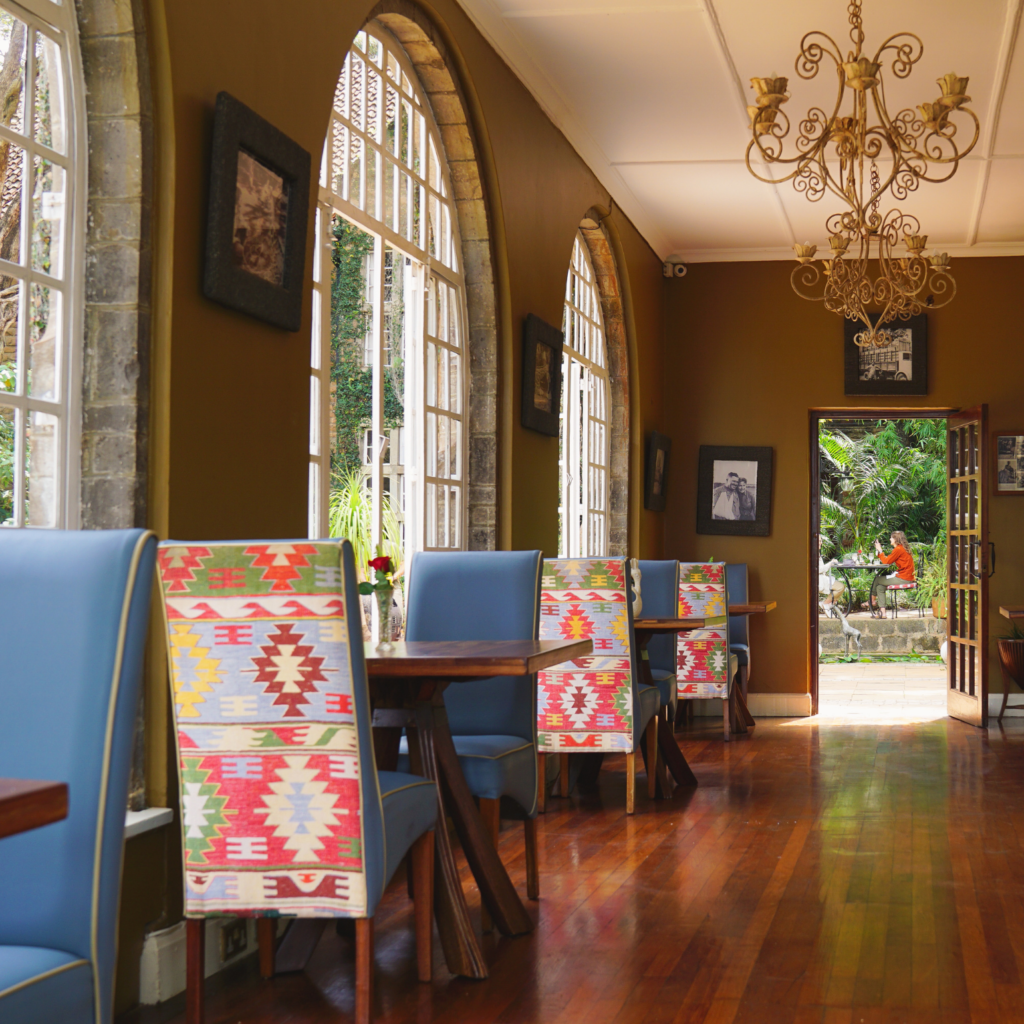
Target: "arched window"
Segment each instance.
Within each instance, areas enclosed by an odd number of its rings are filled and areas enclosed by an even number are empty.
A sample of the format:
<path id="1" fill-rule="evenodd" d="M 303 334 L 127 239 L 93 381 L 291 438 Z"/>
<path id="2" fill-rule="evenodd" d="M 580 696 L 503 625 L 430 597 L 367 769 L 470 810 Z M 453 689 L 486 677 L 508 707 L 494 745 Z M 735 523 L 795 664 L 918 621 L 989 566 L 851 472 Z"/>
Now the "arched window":
<path id="1" fill-rule="evenodd" d="M 22 0 L 24 7 L 0 7 L 0 352 L 0 526 L 73 527 L 78 525 L 79 436 L 78 341 L 80 334 L 80 224 L 76 202 L 84 170 L 80 73 L 73 3 L 58 5 L 45 0 Z"/>
<path id="2" fill-rule="evenodd" d="M 368 517 L 372 544 L 381 541 L 395 553 L 465 548 L 465 374 L 465 295 L 457 224 L 444 149 L 427 100 L 401 44 L 382 26 L 373 22 L 358 35 L 348 55 L 337 86 L 322 164 L 315 275 L 310 482 L 310 534 L 356 533 L 355 516 Z"/>
<path id="3" fill-rule="evenodd" d="M 577 231 L 567 282 L 564 316 L 563 378 L 560 433 L 560 528 L 559 551 L 561 557 L 600 557 L 608 554 L 609 454 L 609 373 L 600 299 L 586 243 Z"/>

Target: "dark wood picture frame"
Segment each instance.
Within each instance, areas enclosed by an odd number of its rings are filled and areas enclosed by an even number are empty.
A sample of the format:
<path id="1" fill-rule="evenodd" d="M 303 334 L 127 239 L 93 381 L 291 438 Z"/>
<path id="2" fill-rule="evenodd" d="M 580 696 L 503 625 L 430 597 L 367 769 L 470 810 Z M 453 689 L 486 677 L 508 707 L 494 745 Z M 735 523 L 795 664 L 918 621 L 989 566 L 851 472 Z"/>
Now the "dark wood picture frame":
<path id="1" fill-rule="evenodd" d="M 207 298 L 286 330 L 298 331 L 301 326 L 311 167 L 310 154 L 263 118 L 226 92 L 220 92 L 215 103 L 203 290 Z M 278 179 L 282 187 L 274 193 L 263 193 L 281 201 L 268 216 L 250 223 L 264 227 L 280 215 L 284 225 L 262 232 L 246 245 L 247 226 L 238 227 L 247 210 L 266 210 L 265 206 L 243 204 L 241 181 L 246 168 L 252 168 L 273 189 Z M 261 267 L 258 261 L 269 254 L 270 261 Z M 240 174 L 240 159 L 245 163 Z"/>
<path id="2" fill-rule="evenodd" d="M 647 439 L 645 462 L 644 489 L 644 508 L 653 511 L 661 511 L 665 509 L 671 447 L 671 439 L 656 431 L 651 431 Z"/>
<path id="3" fill-rule="evenodd" d="M 699 453 L 697 500 L 697 533 L 712 535 L 770 536 L 773 463 L 773 448 L 761 446 L 711 446 L 701 445 Z M 754 498 L 755 506 L 753 519 L 729 519 L 715 518 L 713 510 L 720 493 L 715 481 L 715 463 L 757 463 L 757 471 Z"/>
<path id="4" fill-rule="evenodd" d="M 522 398 L 521 422 L 524 427 L 549 436 L 559 437 L 562 375 L 563 332 L 530 313 L 523 322 Z"/>
<path id="5" fill-rule="evenodd" d="M 920 314 L 905 320 L 898 320 L 887 326 L 895 330 L 910 330 L 911 336 L 909 379 L 897 379 L 906 372 L 905 349 L 894 353 L 894 359 L 884 359 L 881 351 L 872 346 L 862 349 L 853 338 L 865 328 L 860 321 L 844 320 L 844 393 L 849 396 L 856 395 L 907 396 L 912 395 L 923 396 L 928 394 L 928 367 L 927 314 Z M 862 352 L 866 353 L 868 358 L 878 359 L 877 365 L 880 376 L 865 380 L 860 378 Z M 877 316 L 873 316 L 872 321 L 877 323 Z"/>
<path id="6" fill-rule="evenodd" d="M 1008 430 L 992 431 L 992 468 L 991 475 L 992 496 L 1024 496 L 1024 429 Z M 1010 488 L 1000 481 L 1000 465 L 1005 464 L 1008 458 L 1012 459 L 1016 477 L 1014 486 Z M 1014 453 L 1008 454 L 1005 450 L 1001 453 L 1000 440 L 1013 440 Z"/>

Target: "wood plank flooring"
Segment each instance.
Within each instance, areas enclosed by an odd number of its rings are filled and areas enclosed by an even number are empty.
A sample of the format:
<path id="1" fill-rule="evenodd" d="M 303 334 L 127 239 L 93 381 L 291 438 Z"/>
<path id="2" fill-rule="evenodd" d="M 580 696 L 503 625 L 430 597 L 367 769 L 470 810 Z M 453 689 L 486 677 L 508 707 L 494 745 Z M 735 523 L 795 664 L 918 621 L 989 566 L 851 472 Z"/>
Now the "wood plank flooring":
<path id="1" fill-rule="evenodd" d="M 607 759 L 597 796 L 551 799 L 539 827 L 541 900 L 528 905 L 539 926 L 526 938 L 483 937 L 492 977 L 480 982 L 451 978 L 436 950 L 433 985 L 417 984 L 412 907 L 400 878 L 392 884 L 378 913 L 376 933 L 376 1020 L 384 1024 L 533 1024 L 950 1024 L 1024 1020 L 1024 719 L 980 731 L 950 720 L 889 726 L 771 719 L 759 721 L 754 736 L 724 745 L 710 723 L 679 734 L 685 754 L 701 781 L 700 789 L 651 803 L 639 785 L 636 816 L 624 814 L 624 760 Z M 208 982 L 207 1022 L 322 1022 L 352 1019 L 355 944 L 329 928 L 306 973 L 259 981 L 255 957 Z M 501 833 L 501 852 L 516 884 L 525 892 L 522 825 L 508 822 Z M 127 1017 L 120 1024 L 183 1022 L 180 999 Z"/>

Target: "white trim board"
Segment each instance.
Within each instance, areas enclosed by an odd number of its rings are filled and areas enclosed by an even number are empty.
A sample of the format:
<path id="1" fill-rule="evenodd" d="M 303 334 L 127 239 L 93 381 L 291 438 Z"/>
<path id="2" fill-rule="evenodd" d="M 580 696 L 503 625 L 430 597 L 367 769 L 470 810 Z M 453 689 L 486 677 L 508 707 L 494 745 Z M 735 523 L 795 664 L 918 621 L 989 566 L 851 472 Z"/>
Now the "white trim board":
<path id="1" fill-rule="evenodd" d="M 128 839 L 160 827 L 173 821 L 173 812 L 170 808 L 160 807 L 152 807 L 139 811 L 126 811 L 124 839 Z"/>

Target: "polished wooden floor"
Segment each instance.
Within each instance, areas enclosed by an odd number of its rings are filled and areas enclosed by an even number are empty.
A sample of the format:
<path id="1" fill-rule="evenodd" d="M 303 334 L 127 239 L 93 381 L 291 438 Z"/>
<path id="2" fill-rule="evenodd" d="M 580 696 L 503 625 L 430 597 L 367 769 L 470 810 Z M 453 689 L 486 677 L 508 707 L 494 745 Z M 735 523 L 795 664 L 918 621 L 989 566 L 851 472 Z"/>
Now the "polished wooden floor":
<path id="1" fill-rule="evenodd" d="M 653 803 L 638 791 L 636 816 L 624 814 L 624 764 L 607 762 L 598 796 L 551 800 L 540 827 L 542 899 L 531 906 L 539 927 L 527 938 L 483 937 L 492 977 L 475 982 L 449 976 L 435 948 L 435 980 L 430 986 L 416 983 L 412 911 L 403 884 L 392 884 L 377 917 L 376 1019 L 380 1022 L 527 1024 L 682 1024 L 686 1022 L 869 1024 L 1024 1021 L 1024 718 L 982 732 L 949 720 L 896 726 L 761 720 L 753 737 L 724 745 L 713 728 L 680 734 L 686 756 L 702 782 L 698 790 Z M 354 944 L 329 929 L 306 973 L 259 981 L 254 958 L 208 982 L 208 1022 L 328 1022 L 352 1018 Z M 526 891 L 521 825 L 506 823 L 500 850 L 518 887 Z M 179 1002 L 131 1016 L 133 1024 L 184 1021 Z"/>

